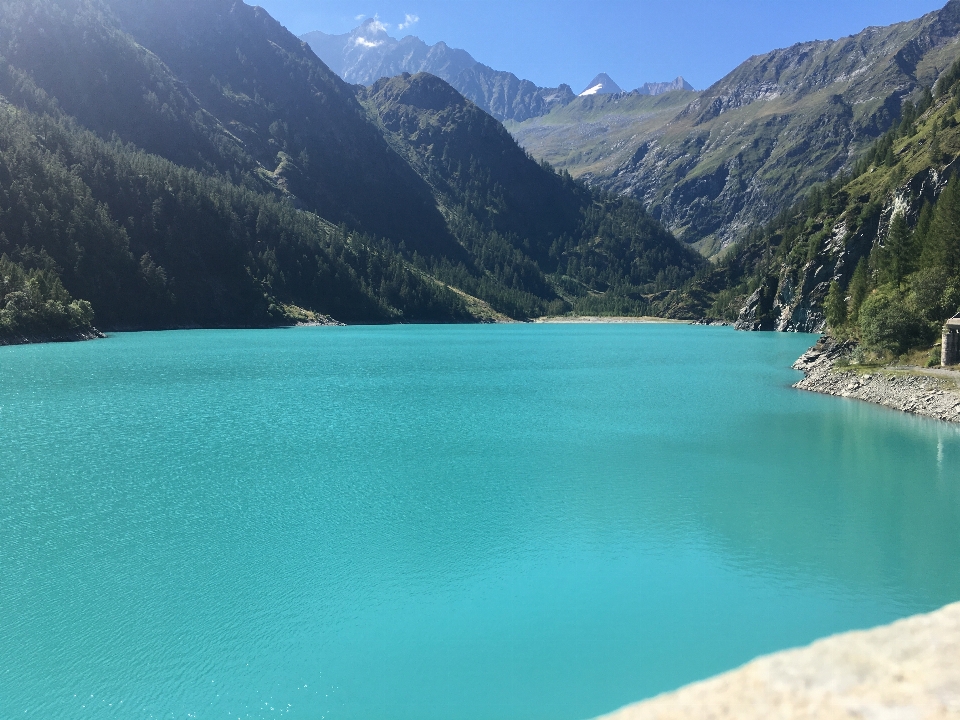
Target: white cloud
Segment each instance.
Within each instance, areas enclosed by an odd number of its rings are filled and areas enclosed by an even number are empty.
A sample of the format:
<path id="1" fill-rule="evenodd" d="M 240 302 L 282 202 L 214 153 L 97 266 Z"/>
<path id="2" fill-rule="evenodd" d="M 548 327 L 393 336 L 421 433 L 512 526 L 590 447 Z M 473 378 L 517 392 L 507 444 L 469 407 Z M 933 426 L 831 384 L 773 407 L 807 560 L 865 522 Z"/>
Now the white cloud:
<path id="1" fill-rule="evenodd" d="M 355 21 L 360 22 L 361 22 L 366 18 L 366 14 L 360 14 L 355 17 Z"/>
<path id="2" fill-rule="evenodd" d="M 374 41 L 368 40 L 362 37 L 358 37 L 354 39 L 354 44 L 359 47 L 370 48 L 375 48 L 380 46 L 384 43 L 381 41 Z"/>
<path id="3" fill-rule="evenodd" d="M 375 33 L 387 32 L 389 26 L 380 21 L 378 14 L 369 22 L 368 29 Z"/>
<path id="4" fill-rule="evenodd" d="M 420 18 L 416 15 L 412 14 L 406 14 L 404 22 L 400 23 L 398 26 L 398 30 L 404 30 L 411 27 L 419 22 Z"/>

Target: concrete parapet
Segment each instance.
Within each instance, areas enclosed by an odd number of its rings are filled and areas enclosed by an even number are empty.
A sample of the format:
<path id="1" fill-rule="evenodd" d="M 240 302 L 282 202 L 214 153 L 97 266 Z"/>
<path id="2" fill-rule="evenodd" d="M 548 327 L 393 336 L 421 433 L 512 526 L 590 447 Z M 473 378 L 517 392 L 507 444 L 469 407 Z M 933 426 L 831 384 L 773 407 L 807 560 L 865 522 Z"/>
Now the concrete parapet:
<path id="1" fill-rule="evenodd" d="M 817 642 L 811 646 L 762 658 L 734 671 L 608 715 L 602 720 L 849 720 L 854 717 L 869 720 L 960 720 L 960 603 L 928 615 L 918 616 L 875 630 L 848 633 Z"/>

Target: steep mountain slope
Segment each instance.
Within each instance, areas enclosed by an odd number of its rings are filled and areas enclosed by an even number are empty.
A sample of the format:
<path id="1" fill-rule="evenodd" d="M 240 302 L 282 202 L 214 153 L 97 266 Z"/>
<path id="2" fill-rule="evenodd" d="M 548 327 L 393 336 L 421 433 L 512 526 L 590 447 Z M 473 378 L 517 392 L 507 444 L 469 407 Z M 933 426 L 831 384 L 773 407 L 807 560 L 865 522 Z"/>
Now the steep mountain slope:
<path id="1" fill-rule="evenodd" d="M 348 86 L 314 58 L 310 51 L 263 10 L 230 0 L 208 0 L 204 3 L 176 0 L 160 3 L 153 0 L 109 0 L 125 31 L 164 62 L 203 104 L 237 137 L 259 166 L 272 171 L 275 181 L 327 220 L 405 242 L 425 252 L 455 252 L 429 190 L 410 170 L 408 166 L 388 148 L 376 128 L 367 123 Z"/>
<path id="2" fill-rule="evenodd" d="M 318 31 L 305 34 L 301 37 L 327 65 L 348 82 L 355 84 L 370 85 L 382 78 L 408 73 L 430 72 L 448 82 L 467 98 L 499 120 L 519 121 L 544 114 L 552 107 L 564 104 L 575 98 L 570 86 L 562 85 L 558 88 L 541 88 L 508 72 L 497 71 L 478 62 L 464 50 L 454 49 L 442 42 L 429 46 L 415 36 L 407 36 L 400 40 L 390 37 L 381 23 L 374 19 L 369 19 L 351 33 L 340 35 L 329 35 Z"/>
<path id="3" fill-rule="evenodd" d="M 699 258 L 674 240 L 634 202 L 624 198 L 598 197 L 581 185 L 531 160 L 502 126 L 439 79 L 429 74 L 404 75 L 373 84 L 364 100 L 395 144 L 434 188 L 458 240 L 471 252 L 484 272 L 519 293 L 510 302 L 525 304 L 524 313 L 533 315 L 536 297 L 563 299 L 563 303 L 553 303 L 554 312 L 568 303 L 578 310 L 640 312 L 647 307 L 645 295 L 675 286 L 702 264 Z M 488 297 L 480 287 L 449 265 L 431 268 L 434 273 L 482 297 Z M 538 208 L 536 213 L 524 212 L 524 208 Z"/>
<path id="4" fill-rule="evenodd" d="M 801 203 L 738 243 L 716 267 L 705 269 L 681 291 L 665 294 L 662 309 L 677 316 L 707 315 L 736 321 L 739 329 L 822 332 L 828 325 L 836 335 L 856 337 L 874 352 L 897 355 L 915 348 L 929 348 L 938 338 L 944 320 L 960 310 L 960 148 L 960 61 L 939 79 L 933 94 L 926 92 L 918 105 L 907 105 L 902 122 L 882 137 L 855 166 L 851 175 L 813 189 Z M 940 360 L 935 351 L 930 361 Z"/>
<path id="5" fill-rule="evenodd" d="M 64 115 L 28 77 L 4 64 L 0 69 L 0 251 L 24 273 L 45 273 L 60 280 L 71 295 L 90 302 L 99 327 L 119 329 L 195 326 L 267 326 L 291 321 L 288 304 L 300 305 L 344 320 L 385 322 L 400 319 L 468 319 L 470 315 L 455 294 L 422 278 L 387 248 L 367 249 L 360 238 L 295 208 L 291 199 L 232 184 L 226 177 L 201 174 L 120 142 L 101 139 Z M 3 304 L 23 321 L 35 308 L 12 306 L 8 296 Z M 29 334 L 27 326 L 9 329 Z M 296 310 L 294 317 L 310 317 Z"/>
<path id="6" fill-rule="evenodd" d="M 630 201 L 611 201 L 531 161 L 495 121 L 436 77 L 419 111 L 391 129 L 364 91 L 347 85 L 262 10 L 233 0 L 24 0 L 0 5 L 0 241 L 0 254 L 13 282 L 4 281 L 0 323 L 8 329 L 36 317 L 75 328 L 89 322 L 88 301 L 103 327 L 263 326 L 326 315 L 355 322 L 462 321 L 504 313 L 517 317 L 565 311 L 587 300 L 604 307 L 646 307 L 638 293 L 677 284 L 699 266 L 674 239 Z M 634 268 L 581 247 L 589 236 L 592 247 L 637 248 Z M 444 118 L 445 142 L 423 143 L 414 124 Z M 559 257 L 575 257 L 576 271 L 561 272 Z M 458 158 L 455 168 L 434 163 L 437 155 Z M 499 139 L 491 152 L 480 152 L 487 138 Z M 99 102 L 90 87 L 111 103 Z"/>
<path id="7" fill-rule="evenodd" d="M 639 198 L 678 236 L 711 254 L 730 244 L 750 228 L 768 221 L 800 198 L 814 183 L 826 181 L 847 166 L 899 118 L 902 101 L 930 85 L 960 52 L 960 2 L 952 0 L 943 9 L 917 20 L 882 28 L 871 28 L 843 40 L 806 43 L 752 58 L 698 96 L 670 122 L 652 130 L 638 120 L 634 139 L 604 155 L 603 168 L 597 173 L 595 140 L 588 144 L 589 166 L 578 165 L 576 156 L 560 166 L 600 187 Z M 513 131 L 529 150 L 563 146 L 537 135 L 536 147 L 522 125 Z"/>
<path id="8" fill-rule="evenodd" d="M 637 145 L 656 139 L 697 94 L 689 91 L 673 91 L 655 96 L 635 91 L 624 95 L 602 95 L 581 97 L 564 106 L 555 108 L 546 115 L 520 123 L 508 122 L 506 127 L 522 146 L 532 155 L 601 188 L 635 154 Z"/>

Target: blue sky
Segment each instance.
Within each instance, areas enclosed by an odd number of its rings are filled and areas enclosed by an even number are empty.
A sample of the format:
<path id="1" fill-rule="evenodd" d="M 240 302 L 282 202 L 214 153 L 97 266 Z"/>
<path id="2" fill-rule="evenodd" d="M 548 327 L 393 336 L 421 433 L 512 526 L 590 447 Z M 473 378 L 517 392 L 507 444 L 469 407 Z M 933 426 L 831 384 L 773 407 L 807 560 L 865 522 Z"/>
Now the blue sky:
<path id="1" fill-rule="evenodd" d="M 261 5 L 297 35 L 316 29 L 332 33 L 345 33 L 358 24 L 358 17 L 378 16 L 395 37 L 413 33 L 431 44 L 441 40 L 469 51 L 476 59 L 499 70 L 508 70 L 545 87 L 567 82 L 579 93 L 598 72 L 607 72 L 626 90 L 648 81 L 669 80 L 681 74 L 699 89 L 709 86 L 750 56 L 806 40 L 837 38 L 855 33 L 870 25 L 885 25 L 917 17 L 943 6 L 946 0 L 673 0 L 669 2 L 648 0 L 432 0 L 246 0 Z"/>

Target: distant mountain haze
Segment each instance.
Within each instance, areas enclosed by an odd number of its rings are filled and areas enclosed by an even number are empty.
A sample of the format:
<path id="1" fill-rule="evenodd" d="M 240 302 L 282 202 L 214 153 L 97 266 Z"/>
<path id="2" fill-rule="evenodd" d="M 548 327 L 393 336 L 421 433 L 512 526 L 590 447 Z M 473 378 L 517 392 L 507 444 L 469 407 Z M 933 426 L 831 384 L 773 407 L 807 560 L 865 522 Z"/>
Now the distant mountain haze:
<path id="1" fill-rule="evenodd" d="M 499 120 L 520 121 L 543 114 L 555 105 L 567 103 L 575 96 L 572 89 L 565 85 L 555 88 L 541 88 L 508 72 L 496 71 L 478 62 L 466 51 L 451 48 L 442 42 L 429 46 L 417 37 L 407 36 L 400 40 L 390 37 L 381 23 L 372 17 L 349 34 L 329 35 L 318 31 L 305 34 L 301 37 L 330 68 L 349 83 L 369 86 L 382 78 L 408 73 L 428 72 L 448 82 L 466 97 Z"/>
<path id="2" fill-rule="evenodd" d="M 695 91 L 695 88 L 680 75 L 676 79 L 670 82 L 652 83 L 646 83 L 635 91 L 642 95 L 648 95 L 655 96 L 670 92 L 681 90 L 686 91 Z"/>
<path id="3" fill-rule="evenodd" d="M 477 61 L 466 51 L 452 48 L 442 41 L 430 46 L 415 36 L 409 35 L 399 40 L 390 36 L 383 24 L 375 18 L 368 18 L 358 27 L 347 34 L 331 35 L 316 30 L 300 36 L 332 70 L 349 83 L 370 86 L 378 80 L 406 73 L 428 72 L 446 81 L 467 98 L 499 120 L 518 122 L 545 115 L 554 108 L 566 105 L 576 97 L 571 87 L 565 83 L 555 88 L 540 87 L 509 72 L 495 70 Z M 607 94 L 624 92 L 609 76 L 602 74 L 592 83 L 586 94 Z M 674 88 L 674 83 L 649 83 L 637 92 L 655 95 Z"/>

